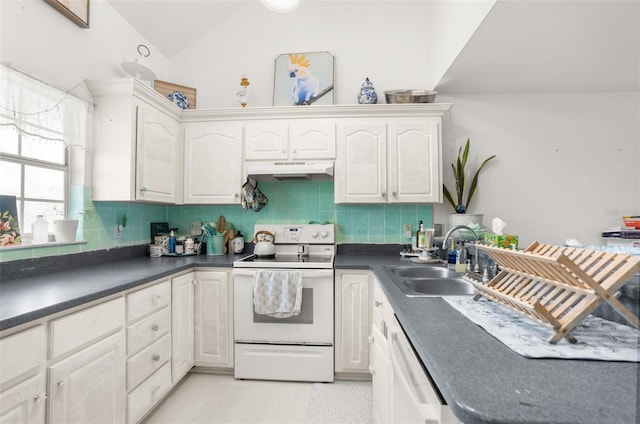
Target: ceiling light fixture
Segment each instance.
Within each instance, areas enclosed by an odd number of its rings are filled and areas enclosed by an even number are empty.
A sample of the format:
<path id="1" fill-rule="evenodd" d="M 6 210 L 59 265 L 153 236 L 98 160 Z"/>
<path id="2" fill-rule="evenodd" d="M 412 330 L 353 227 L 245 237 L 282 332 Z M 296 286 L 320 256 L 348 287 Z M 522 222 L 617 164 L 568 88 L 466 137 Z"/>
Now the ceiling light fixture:
<path id="1" fill-rule="evenodd" d="M 264 6 L 273 11 L 282 13 L 286 13 L 294 11 L 300 4 L 300 0 L 261 0 L 261 2 Z"/>
<path id="2" fill-rule="evenodd" d="M 141 57 L 134 59 L 128 59 L 123 61 L 121 65 L 122 69 L 128 74 L 136 78 L 147 81 L 156 80 L 156 75 L 150 66 L 150 65 L 145 62 L 144 58 L 150 56 L 150 51 L 148 47 L 143 44 L 139 45 L 137 50 Z M 146 50 L 146 54 L 142 53 Z"/>

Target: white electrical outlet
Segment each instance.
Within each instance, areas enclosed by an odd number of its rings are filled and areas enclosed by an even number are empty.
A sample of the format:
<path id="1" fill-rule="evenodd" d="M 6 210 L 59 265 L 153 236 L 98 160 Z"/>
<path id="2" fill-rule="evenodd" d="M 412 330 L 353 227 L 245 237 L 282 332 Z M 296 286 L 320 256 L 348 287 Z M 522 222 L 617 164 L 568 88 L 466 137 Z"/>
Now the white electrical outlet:
<path id="1" fill-rule="evenodd" d="M 200 235 L 202 231 L 202 223 L 200 222 L 195 222 L 195 221 L 191 223 L 191 232 L 190 230 L 191 235 Z"/>
<path id="2" fill-rule="evenodd" d="M 412 224 L 404 224 L 404 237 L 407 238 L 411 238 L 413 234 L 413 229 Z"/>

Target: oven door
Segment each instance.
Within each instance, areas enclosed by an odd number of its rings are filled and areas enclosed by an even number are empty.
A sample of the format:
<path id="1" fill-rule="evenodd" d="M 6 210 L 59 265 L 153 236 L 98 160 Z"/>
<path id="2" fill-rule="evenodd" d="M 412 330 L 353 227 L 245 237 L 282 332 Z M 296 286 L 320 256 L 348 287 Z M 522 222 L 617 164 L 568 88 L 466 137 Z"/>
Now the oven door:
<path id="1" fill-rule="evenodd" d="M 334 323 L 333 298 L 333 269 L 308 269 L 296 270 L 302 273 L 302 285 L 303 289 L 301 309 L 301 313 L 297 316 L 289 318 L 274 318 L 254 313 L 253 300 L 253 283 L 255 274 L 261 269 L 251 269 L 233 268 L 234 282 L 234 340 L 239 343 L 298 344 L 323 345 L 333 345 L 333 329 Z"/>

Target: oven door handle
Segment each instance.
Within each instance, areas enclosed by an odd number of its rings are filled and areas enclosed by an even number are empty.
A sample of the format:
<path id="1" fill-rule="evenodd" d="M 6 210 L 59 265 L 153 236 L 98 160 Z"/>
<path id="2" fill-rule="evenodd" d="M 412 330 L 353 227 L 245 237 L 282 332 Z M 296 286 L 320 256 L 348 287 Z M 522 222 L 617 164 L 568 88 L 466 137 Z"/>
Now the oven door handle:
<path id="1" fill-rule="evenodd" d="M 333 279 L 333 269 L 294 269 L 296 268 L 288 269 L 263 269 L 249 268 L 245 269 L 239 268 L 234 268 L 232 272 L 233 276 L 245 276 L 254 277 L 257 272 L 263 270 L 293 271 L 297 271 L 301 273 L 302 277 L 306 279 L 325 278 L 329 277 Z"/>

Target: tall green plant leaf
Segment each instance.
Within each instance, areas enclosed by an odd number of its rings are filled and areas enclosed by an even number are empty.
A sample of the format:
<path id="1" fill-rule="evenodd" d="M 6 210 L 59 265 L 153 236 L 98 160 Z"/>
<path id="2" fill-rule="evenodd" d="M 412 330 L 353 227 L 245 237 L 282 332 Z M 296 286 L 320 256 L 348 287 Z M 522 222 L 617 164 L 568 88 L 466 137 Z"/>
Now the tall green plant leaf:
<path id="1" fill-rule="evenodd" d="M 483 167 L 491 160 L 497 156 L 495 155 L 492 156 L 484 160 L 476 172 L 472 180 L 467 198 L 465 205 L 468 208 L 471 201 L 476 191 L 477 187 L 479 174 Z"/>
<path id="2" fill-rule="evenodd" d="M 455 209 L 456 205 L 454 200 L 450 192 L 447 187 L 443 184 L 443 192 L 446 199 L 449 203 L 455 213 Z"/>

